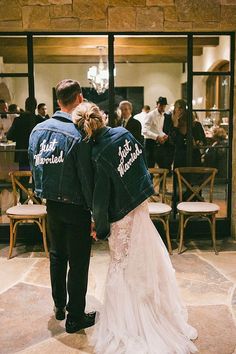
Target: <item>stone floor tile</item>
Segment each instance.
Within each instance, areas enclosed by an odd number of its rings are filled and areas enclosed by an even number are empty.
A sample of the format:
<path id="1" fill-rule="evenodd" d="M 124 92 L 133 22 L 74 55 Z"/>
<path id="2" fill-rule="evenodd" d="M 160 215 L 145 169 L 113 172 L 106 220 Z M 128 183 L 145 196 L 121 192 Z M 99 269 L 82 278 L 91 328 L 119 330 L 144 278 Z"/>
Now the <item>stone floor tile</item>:
<path id="1" fill-rule="evenodd" d="M 0 258 L 0 293 L 1 293 L 7 289 L 23 279 L 27 274 L 35 263 L 35 259 L 27 258 L 14 258 L 9 260 L 6 258 Z M 1 308 L 1 304 L 0 302 L 0 306 Z"/>
<path id="2" fill-rule="evenodd" d="M 216 268 L 229 279 L 234 282 L 236 282 L 236 256 L 235 252 L 222 252 L 217 255 L 217 256 L 212 253 L 204 253 L 200 255 L 202 259 L 204 259 Z"/>
<path id="3" fill-rule="evenodd" d="M 19 352 L 19 354 L 49 354 L 53 353 L 60 354 L 92 354 L 93 352 L 92 347 L 88 345 L 87 337 L 84 331 L 74 334 L 69 335 L 65 333 L 56 337 L 42 342 L 37 345 L 33 346 Z"/>
<path id="4" fill-rule="evenodd" d="M 45 286 L 50 287 L 50 275 L 49 264 L 49 260 L 48 258 L 45 258 L 41 259 L 37 259 L 34 264 L 30 271 L 27 274 L 27 275 L 24 280 L 25 282 L 33 284 L 40 286 Z M 32 259 L 36 260 L 33 258 L 32 258 Z"/>
<path id="5" fill-rule="evenodd" d="M 230 290 L 231 290 L 234 284 L 227 279 L 218 271 L 212 266 L 194 254 L 186 253 L 188 254 L 174 255 L 171 257 L 172 263 L 175 269 L 178 282 L 184 301 L 188 304 L 197 305 L 218 304 L 227 303 Z"/>
<path id="6" fill-rule="evenodd" d="M 199 350 L 200 354 L 232 354 L 236 347 L 236 328 L 232 318 L 232 315 L 229 310 L 227 306 L 223 305 L 214 305 L 212 306 L 197 306 L 189 307 L 189 321 L 198 331 L 198 338 L 195 343 Z"/>
<path id="7" fill-rule="evenodd" d="M 14 353 L 65 331 L 61 323 L 55 320 L 52 311 L 51 290 L 44 287 L 40 287 L 23 283 L 19 283 L 0 295 L 1 313 L 1 326 L 6 330 L 1 330 L 0 332 L 1 354 L 5 354 Z"/>

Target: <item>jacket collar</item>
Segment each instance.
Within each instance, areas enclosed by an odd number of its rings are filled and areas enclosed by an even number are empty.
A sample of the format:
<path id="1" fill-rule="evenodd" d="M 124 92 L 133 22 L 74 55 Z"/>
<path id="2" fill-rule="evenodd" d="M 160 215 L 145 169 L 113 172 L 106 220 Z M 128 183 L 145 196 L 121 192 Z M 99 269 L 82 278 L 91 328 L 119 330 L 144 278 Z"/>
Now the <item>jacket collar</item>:
<path id="1" fill-rule="evenodd" d="M 93 138 L 94 141 L 99 141 L 102 137 L 103 136 L 112 128 L 106 126 L 100 129 L 99 130 Z"/>
<path id="2" fill-rule="evenodd" d="M 72 118 L 71 114 L 64 112 L 60 111 L 56 111 L 53 115 L 52 118 L 53 118 L 55 117 L 70 120 L 68 121 L 72 122 Z"/>

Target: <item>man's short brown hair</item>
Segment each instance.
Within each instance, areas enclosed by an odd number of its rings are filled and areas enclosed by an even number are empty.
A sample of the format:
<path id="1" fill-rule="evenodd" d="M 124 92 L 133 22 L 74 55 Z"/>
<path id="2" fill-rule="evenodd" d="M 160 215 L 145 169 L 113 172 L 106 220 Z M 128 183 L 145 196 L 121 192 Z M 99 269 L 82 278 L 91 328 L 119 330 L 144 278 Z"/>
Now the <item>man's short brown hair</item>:
<path id="1" fill-rule="evenodd" d="M 79 82 L 75 80 L 68 79 L 64 79 L 57 84 L 56 89 L 56 95 L 58 100 L 65 106 L 66 106 L 73 103 L 75 101 L 78 94 L 81 94 L 81 88 Z"/>

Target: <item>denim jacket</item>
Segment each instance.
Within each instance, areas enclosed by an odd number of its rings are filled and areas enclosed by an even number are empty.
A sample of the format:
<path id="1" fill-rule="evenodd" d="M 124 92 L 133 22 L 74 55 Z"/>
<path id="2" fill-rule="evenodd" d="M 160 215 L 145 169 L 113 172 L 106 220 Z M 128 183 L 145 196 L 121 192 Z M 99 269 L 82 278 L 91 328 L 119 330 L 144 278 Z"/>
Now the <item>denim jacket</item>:
<path id="1" fill-rule="evenodd" d="M 154 193 L 153 187 L 150 176 L 145 164 L 144 154 L 142 147 L 128 131 L 121 127 L 114 128 L 104 127 L 99 132 L 95 139 L 92 152 L 92 156 L 95 172 L 95 182 L 93 200 L 93 215 L 95 222 L 97 234 L 97 238 L 104 238 L 108 236 L 110 231 L 110 224 L 121 219 L 145 200 Z"/>
<path id="2" fill-rule="evenodd" d="M 93 171 L 91 159 L 91 143 L 84 142 L 80 130 L 73 123 L 69 114 L 58 111 L 49 119 L 37 125 L 33 130 L 30 136 L 29 147 L 28 151 L 30 164 L 33 174 L 35 188 L 35 192 L 38 197 L 60 202 L 69 203 L 80 205 L 90 209 L 92 205 L 93 181 Z"/>

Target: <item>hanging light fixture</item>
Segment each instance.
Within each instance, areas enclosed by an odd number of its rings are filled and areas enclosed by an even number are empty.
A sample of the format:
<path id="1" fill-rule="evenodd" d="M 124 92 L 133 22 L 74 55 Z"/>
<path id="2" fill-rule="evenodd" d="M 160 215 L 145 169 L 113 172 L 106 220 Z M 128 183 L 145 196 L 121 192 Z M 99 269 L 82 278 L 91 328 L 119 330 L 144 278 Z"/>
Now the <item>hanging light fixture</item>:
<path id="1" fill-rule="evenodd" d="M 98 94 L 102 94 L 103 93 L 108 89 L 109 83 L 109 74 L 108 67 L 104 64 L 102 56 L 104 48 L 106 48 L 102 46 L 98 46 L 100 47 L 97 47 L 99 51 L 99 62 L 98 66 L 93 66 L 89 68 L 87 75 L 88 80 L 91 86 L 95 89 Z M 114 70 L 114 74 L 115 76 L 115 72 Z"/>

